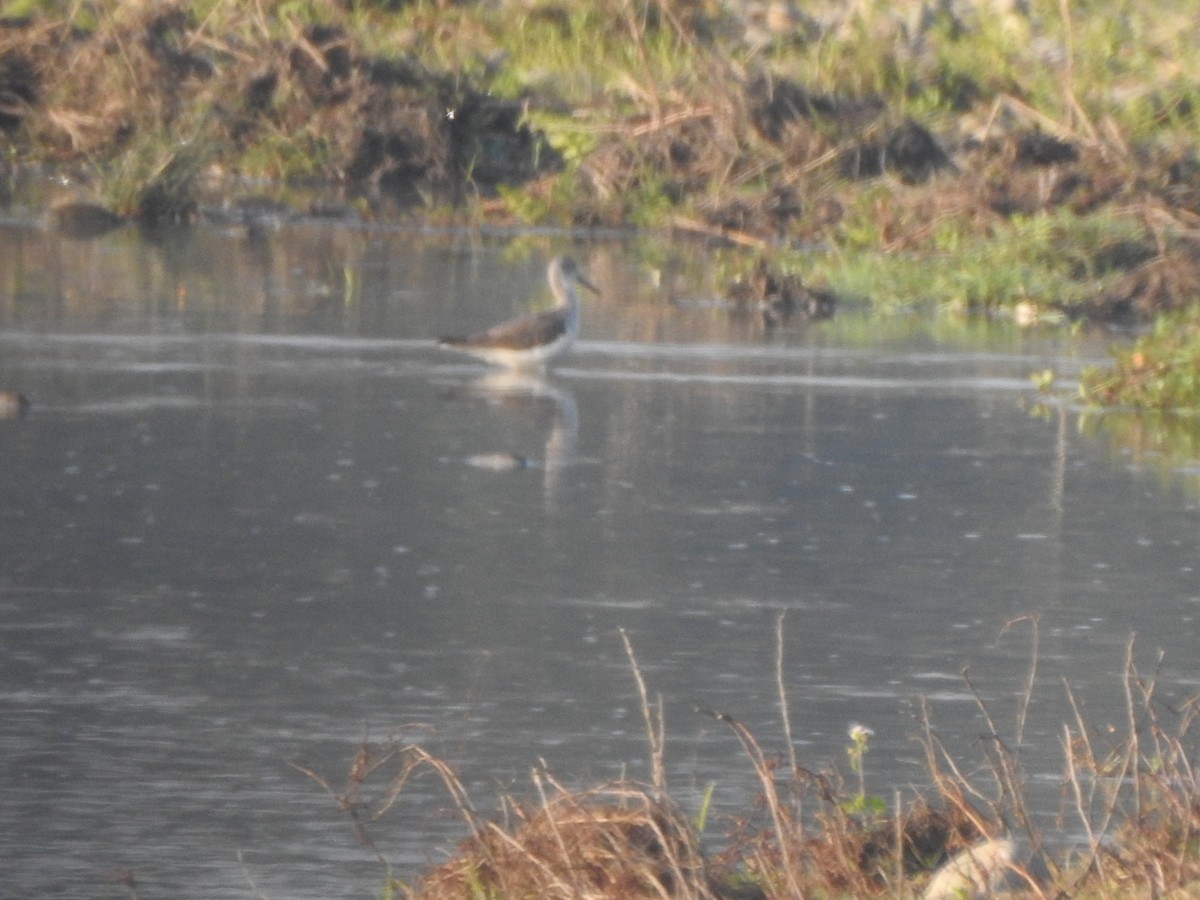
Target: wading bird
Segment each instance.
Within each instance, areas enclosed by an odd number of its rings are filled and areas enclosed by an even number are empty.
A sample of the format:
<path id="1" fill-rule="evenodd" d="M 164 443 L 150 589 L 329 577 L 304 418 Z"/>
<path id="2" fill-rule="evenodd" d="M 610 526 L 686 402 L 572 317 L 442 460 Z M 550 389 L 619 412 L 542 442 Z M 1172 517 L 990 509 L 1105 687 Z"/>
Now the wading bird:
<path id="1" fill-rule="evenodd" d="M 496 325 L 482 332 L 464 337 L 445 337 L 438 340 L 441 346 L 463 351 L 492 364 L 519 369 L 543 367 L 549 360 L 567 351 L 577 338 L 580 327 L 580 301 L 576 288 L 581 285 L 598 294 L 598 290 L 585 276 L 571 256 L 560 256 L 551 261 L 547 270 L 547 277 L 557 304 L 551 309 L 522 316 Z"/>

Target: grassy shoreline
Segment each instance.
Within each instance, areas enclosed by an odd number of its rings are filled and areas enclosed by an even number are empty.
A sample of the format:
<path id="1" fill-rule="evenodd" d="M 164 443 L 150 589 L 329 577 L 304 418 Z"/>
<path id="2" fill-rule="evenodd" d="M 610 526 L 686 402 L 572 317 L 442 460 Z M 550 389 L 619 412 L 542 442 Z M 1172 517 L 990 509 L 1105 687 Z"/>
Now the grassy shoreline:
<path id="1" fill-rule="evenodd" d="M 166 4 L 29 0 L 0 4 L 0 126 L 10 179 L 34 166 L 71 171 L 77 188 L 51 224 L 86 231 L 132 218 L 151 228 L 217 213 L 253 217 L 265 194 L 273 208 L 310 213 L 487 224 L 631 227 L 701 236 L 726 249 L 730 268 L 754 288 L 754 271 L 770 272 L 753 301 L 805 316 L 811 307 L 799 279 L 832 296 L 867 300 L 879 311 L 933 308 L 1062 328 L 1067 323 L 1137 326 L 1193 304 L 1200 289 L 1200 134 L 1200 61 L 1189 16 L 1123 0 L 1031 0 L 1026 4 L 963 0 L 946 4 L 865 0 L 855 5 L 656 0 L 487 0 L 185 2 Z M 1142 403 L 1098 374 L 1083 385 L 1086 403 Z M 1161 406 L 1200 406 L 1200 389 L 1175 382 L 1153 402 Z M 314 184 L 336 185 L 339 201 L 303 206 L 295 191 Z"/>
<path id="2" fill-rule="evenodd" d="M 756 4 L 612 0 L 594 3 L 509 1 L 454 3 L 230 3 L 132 4 L 25 3 L 26 15 L 1 20 L 0 77 L 15 103 L 3 123 L 11 163 L 33 159 L 80 168 L 106 206 L 151 222 L 192 216 L 206 182 L 236 195 L 240 178 L 256 185 L 337 183 L 348 203 L 368 215 L 410 214 L 493 222 L 676 229 L 711 236 L 786 263 L 816 244 L 836 251 L 821 276 L 853 286 L 882 305 L 920 303 L 1003 309 L 1024 301 L 1027 315 L 1058 309 L 1077 317 L 1137 317 L 1177 303 L 1170 284 L 1118 284 L 1135 273 L 1145 280 L 1186 254 L 1200 198 L 1195 122 L 1197 53 L 1184 34 L 1186 21 L 1121 2 L 1033 3 L 1028 14 L 981 2 L 952 5 L 935 14 L 921 5 L 863 2 L 851 12 L 786 13 L 762 24 L 741 10 Z"/>
<path id="3" fill-rule="evenodd" d="M 666 735 L 661 715 L 623 633 L 647 734 L 650 780 L 568 789 L 543 765 L 533 768 L 528 796 L 501 795 L 498 818 L 482 815 L 451 765 L 403 736 L 361 744 L 339 790 L 318 772 L 299 769 L 318 782 L 345 813 L 358 840 L 378 854 L 385 880 L 384 896 L 432 900 L 535 897 L 548 898 L 731 900 L 792 900 L 803 897 L 919 897 L 930 900 L 992 896 L 997 890 L 1014 897 L 1200 897 L 1200 781 L 1196 779 L 1193 725 L 1200 710 L 1200 696 L 1173 705 L 1159 698 L 1157 672 L 1140 669 L 1131 637 L 1123 659 L 1124 722 L 1100 729 L 1086 722 L 1069 688 L 1066 695 L 1074 718 L 1061 724 L 1063 769 L 1058 827 L 1086 836 L 1079 847 L 1064 854 L 1028 805 L 1022 750 L 1038 665 L 1037 618 L 1027 616 L 1005 627 L 1025 626 L 1033 635 L 1028 677 L 1011 723 L 998 721 L 964 673 L 988 736 L 977 760 L 956 759 L 941 741 L 929 707 L 923 703 L 921 746 L 929 784 L 880 797 L 866 792 L 871 731 L 852 725 L 846 745 L 848 771 L 811 769 L 797 754 L 789 719 L 781 616 L 777 621 L 776 682 L 783 734 L 764 742 L 730 714 L 704 710 L 729 730 L 760 791 L 737 820 L 716 822 L 703 798 L 698 809 L 687 809 L 672 797 L 663 762 Z M 411 883 L 396 875 L 371 839 L 372 830 L 422 777 L 441 785 L 469 835 L 447 861 L 417 874 Z"/>

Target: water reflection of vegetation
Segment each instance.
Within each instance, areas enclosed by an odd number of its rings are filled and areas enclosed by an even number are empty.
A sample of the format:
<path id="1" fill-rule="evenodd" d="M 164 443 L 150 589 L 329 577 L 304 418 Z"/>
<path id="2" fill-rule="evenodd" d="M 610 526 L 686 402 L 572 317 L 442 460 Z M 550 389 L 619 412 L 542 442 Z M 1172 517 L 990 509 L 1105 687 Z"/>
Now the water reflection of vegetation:
<path id="1" fill-rule="evenodd" d="M 1152 331 L 1131 344 L 1113 348 L 1114 365 L 1107 369 L 1093 368 L 1085 370 L 1079 387 L 1083 400 L 1098 410 L 1081 417 L 1081 428 L 1087 433 L 1105 432 L 1115 445 L 1132 454 L 1137 461 L 1152 461 L 1165 473 L 1177 478 L 1179 469 L 1200 460 L 1200 311 L 1193 309 L 1159 317 Z"/>
<path id="2" fill-rule="evenodd" d="M 1156 411 L 1116 410 L 1082 412 L 1079 422 L 1080 432 L 1090 436 L 1103 435 L 1119 450 L 1128 454 L 1134 462 L 1151 465 L 1159 469 L 1165 477 L 1173 481 L 1182 477 L 1181 472 L 1200 461 L 1200 417 L 1193 414 Z M 1194 473 L 1187 477 L 1200 490 L 1200 481 L 1196 481 Z"/>

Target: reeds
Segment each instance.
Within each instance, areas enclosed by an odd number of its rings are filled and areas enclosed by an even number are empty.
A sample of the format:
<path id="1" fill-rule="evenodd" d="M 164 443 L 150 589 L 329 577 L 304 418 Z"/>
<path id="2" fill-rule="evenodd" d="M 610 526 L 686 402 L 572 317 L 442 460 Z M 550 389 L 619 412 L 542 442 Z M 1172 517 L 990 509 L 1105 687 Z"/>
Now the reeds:
<path id="1" fill-rule="evenodd" d="M 748 815 L 732 823 L 723 850 L 706 855 L 693 823 L 668 795 L 664 763 L 665 739 L 660 704 L 652 703 L 628 636 L 622 633 L 647 727 L 653 784 L 622 781 L 574 791 L 562 785 L 539 759 L 527 799 L 503 795 L 497 820 L 480 816 L 453 768 L 412 740 L 363 741 L 340 791 L 312 769 L 300 769 L 319 782 L 347 814 L 358 839 L 372 848 L 371 825 L 394 807 L 415 775 L 431 771 L 446 789 L 470 834 L 449 861 L 419 875 L 411 885 L 394 878 L 382 853 L 390 895 L 425 900 L 492 898 L 586 898 L 590 900 L 639 900 L 643 898 L 792 900 L 807 897 L 984 897 L 1002 885 L 1008 896 L 1037 897 L 1193 896 L 1200 887 L 1200 790 L 1190 732 L 1200 707 L 1197 697 L 1170 708 L 1156 697 L 1158 678 L 1139 671 L 1131 637 L 1123 665 L 1125 727 L 1099 735 L 1088 725 L 1068 688 L 1074 718 L 1062 726 L 1064 806 L 1058 826 L 1085 834 L 1083 847 L 1065 852 L 1050 844 L 1029 810 L 1021 755 L 1026 715 L 1034 689 L 1038 655 L 1037 617 L 1022 617 L 1032 636 L 1029 672 L 1009 738 L 964 672 L 988 731 L 982 762 L 962 765 L 940 740 L 927 705 L 922 706 L 928 787 L 905 797 L 896 789 L 890 805 L 866 795 L 862 779 L 845 780 L 837 770 L 813 771 L 797 760 L 785 714 L 786 752 L 770 752 L 744 724 L 724 712 L 701 710 L 731 729 L 758 783 L 758 797 Z M 776 665 L 780 704 L 787 708 L 781 615 Z M 850 751 L 861 767 L 870 733 L 851 735 Z"/>
<path id="2" fill-rule="evenodd" d="M 1123 683 L 1125 694 L 1126 730 L 1109 735 L 1101 746 L 1092 734 L 1072 697 L 1075 720 L 1062 726 L 1065 773 L 1075 816 L 1088 835 L 1087 848 L 1073 861 L 1072 882 L 1110 897 L 1134 888 L 1158 896 L 1184 887 L 1194 890 L 1200 883 L 1200 780 L 1194 767 L 1194 748 L 1188 738 L 1200 708 L 1200 698 L 1193 697 L 1175 708 L 1155 698 L 1159 674 L 1144 675 L 1136 664 L 1132 637 L 1126 648 Z"/>

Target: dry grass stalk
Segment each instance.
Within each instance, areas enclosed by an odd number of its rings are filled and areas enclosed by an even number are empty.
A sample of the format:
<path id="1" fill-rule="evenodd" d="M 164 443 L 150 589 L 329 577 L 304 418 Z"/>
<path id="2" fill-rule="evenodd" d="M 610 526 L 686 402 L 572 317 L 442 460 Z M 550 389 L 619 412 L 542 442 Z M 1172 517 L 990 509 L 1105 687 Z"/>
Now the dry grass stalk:
<path id="1" fill-rule="evenodd" d="M 541 803 L 533 809 L 516 808 L 522 823 L 512 832 L 493 826 L 464 843 L 455 859 L 427 874 L 409 895 L 420 900 L 481 896 L 559 898 L 574 900 L 615 900 L 645 898 L 683 898 L 687 900 L 709 900 L 714 897 L 697 841 L 683 816 L 670 805 L 660 801 L 638 786 L 621 784 L 574 793 L 538 775 Z"/>
<path id="2" fill-rule="evenodd" d="M 643 719 L 646 726 L 650 752 L 653 786 L 660 796 L 666 796 L 666 783 L 664 757 L 665 737 L 665 721 L 660 697 L 654 711 L 650 707 L 646 686 L 636 659 L 632 644 L 625 630 L 619 630 L 638 689 Z"/>
<path id="3" fill-rule="evenodd" d="M 796 772 L 799 768 L 790 721 L 789 707 L 784 677 L 784 621 L 786 612 L 781 612 L 776 621 L 776 665 L 775 669 L 776 683 L 779 698 L 782 727 L 790 765 L 792 771 Z"/>
<path id="4" fill-rule="evenodd" d="M 801 819 L 781 800 L 776 782 L 776 766 L 766 755 L 748 728 L 730 715 L 710 710 L 698 709 L 702 712 L 729 726 L 737 737 L 752 765 L 758 780 L 764 803 L 772 821 L 774 832 L 773 852 L 763 853 L 760 844 L 758 869 L 763 874 L 770 873 L 785 885 L 790 897 L 802 898 L 806 893 L 801 886 L 803 881 L 803 867 L 795 852 L 803 841 L 804 831 Z M 777 855 L 778 865 L 773 863 Z M 799 778 L 798 772 L 792 778 Z"/>
<path id="5" fill-rule="evenodd" d="M 1075 731 L 1064 725 L 1065 779 L 1074 801 L 1075 813 L 1088 836 L 1088 846 L 1074 868 L 1073 889 L 1090 889 L 1106 896 L 1145 891 L 1156 897 L 1173 891 L 1194 892 L 1200 887 L 1200 784 L 1185 741 L 1196 718 L 1199 698 L 1193 697 L 1174 708 L 1155 698 L 1159 673 L 1144 677 L 1136 666 L 1133 637 L 1126 646 L 1123 682 L 1126 700 L 1126 733 L 1116 736 L 1112 750 L 1100 754 L 1077 709 Z M 1174 730 L 1166 727 L 1165 715 L 1178 719 Z"/>
<path id="6" fill-rule="evenodd" d="M 989 731 L 982 772 L 968 772 L 957 763 L 934 732 L 926 705 L 923 745 L 933 789 L 931 802 L 920 796 L 906 805 L 897 790 L 890 814 L 863 802 L 863 787 L 847 790 L 836 773 L 816 773 L 801 766 L 789 748 L 786 775 L 745 725 L 725 713 L 708 712 L 733 730 L 759 781 L 761 816 L 732 833 L 727 850 L 711 862 L 705 859 L 692 826 L 664 792 L 662 712 L 655 717 L 628 635 L 621 634 L 634 672 L 651 742 L 655 785 L 622 782 L 584 790 L 569 790 L 542 766 L 531 774 L 535 799 L 528 804 L 506 795 L 503 823 L 482 821 L 452 767 L 417 745 L 396 740 L 361 745 L 340 791 L 312 770 L 296 767 L 319 783 L 347 814 L 360 841 L 373 848 L 367 827 L 391 809 L 416 774 L 431 771 L 447 789 L 471 833 L 452 860 L 426 873 L 412 889 L 389 879 L 389 889 L 419 900 L 530 897 L 596 900 L 717 900 L 732 897 L 784 900 L 814 896 L 912 896 L 933 865 L 942 864 L 926 881 L 922 898 L 988 897 L 1002 877 L 1016 896 L 1193 896 L 1200 883 L 1200 785 L 1185 739 L 1200 710 L 1200 697 L 1171 709 L 1155 697 L 1159 672 L 1145 678 L 1136 667 L 1132 638 L 1125 654 L 1126 729 L 1106 752 L 1088 730 L 1069 690 L 1076 721 L 1064 729 L 1067 789 L 1088 840 L 1085 852 L 1041 882 L 1015 860 L 1018 844 L 1043 856 L 1044 842 L 1027 810 L 1019 753 L 1034 682 L 1038 637 L 1036 617 L 1024 617 L 1032 626 L 1033 663 L 1016 708 L 1014 750 L 1000 738 L 992 712 L 977 692 L 976 701 Z M 786 714 L 781 616 L 777 624 L 776 678 Z M 385 772 L 392 773 L 381 796 L 370 798 L 367 783 Z"/>
<path id="7" fill-rule="evenodd" d="M 373 850 L 386 868 L 387 864 L 371 837 L 366 825 L 383 817 L 394 805 L 412 779 L 426 770 L 434 773 L 446 788 L 461 816 L 473 835 L 478 836 L 484 827 L 482 819 L 475 810 L 463 785 L 450 765 L 416 744 L 395 739 L 373 742 L 364 737 L 345 777 L 345 786 L 340 790 L 334 788 L 326 777 L 312 769 L 293 763 L 292 767 L 318 783 L 349 818 L 353 832 L 362 845 Z M 367 789 L 369 784 L 378 773 L 391 771 L 393 763 L 398 760 L 400 766 L 380 799 L 372 800 Z"/>

